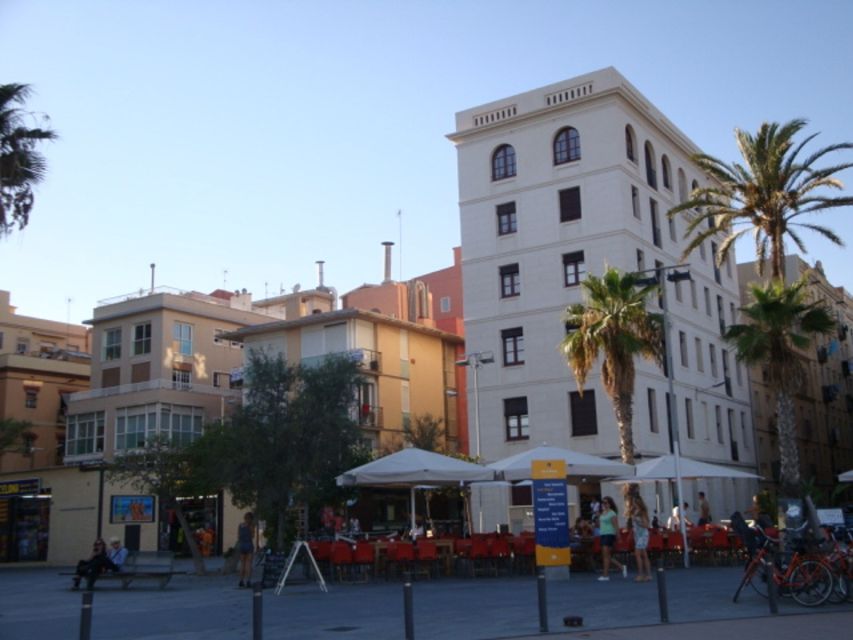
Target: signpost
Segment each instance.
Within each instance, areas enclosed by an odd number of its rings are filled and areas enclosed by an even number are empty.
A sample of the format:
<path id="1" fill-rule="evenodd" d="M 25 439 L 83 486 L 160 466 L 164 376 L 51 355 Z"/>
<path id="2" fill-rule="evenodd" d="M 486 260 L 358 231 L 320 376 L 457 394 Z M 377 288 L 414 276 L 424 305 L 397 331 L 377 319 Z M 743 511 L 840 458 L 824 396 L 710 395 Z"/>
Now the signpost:
<path id="1" fill-rule="evenodd" d="M 566 464 L 564 460 L 536 460 L 531 463 L 532 471 L 536 550 L 536 565 L 541 566 L 567 566 L 571 564 L 571 551 L 569 547 L 569 529 L 568 498 L 566 480 Z"/>

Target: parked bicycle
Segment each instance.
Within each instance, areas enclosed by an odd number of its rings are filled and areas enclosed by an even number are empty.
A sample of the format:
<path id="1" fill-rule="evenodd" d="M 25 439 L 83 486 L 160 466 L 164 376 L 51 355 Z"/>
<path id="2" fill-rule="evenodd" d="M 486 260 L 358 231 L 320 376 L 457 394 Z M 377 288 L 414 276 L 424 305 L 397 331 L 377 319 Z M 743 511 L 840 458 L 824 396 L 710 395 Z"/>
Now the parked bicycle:
<path id="1" fill-rule="evenodd" d="M 733 598 L 734 603 L 746 585 L 750 585 L 761 596 L 768 597 L 768 588 L 772 581 L 780 596 L 791 596 L 799 605 L 813 607 L 822 604 L 832 595 L 834 586 L 833 574 L 824 558 L 819 555 L 806 554 L 801 541 L 791 555 L 778 553 L 781 541 L 759 526 L 752 527 L 758 532 L 758 547 L 748 561 L 742 578 Z M 786 535 L 793 540 L 800 540 L 809 523 L 805 523 L 802 527 L 786 531 Z M 748 548 L 755 546 L 745 542 Z"/>
<path id="2" fill-rule="evenodd" d="M 838 603 L 853 601 L 853 592 L 851 588 L 853 581 L 853 530 L 842 527 L 824 527 L 828 540 L 825 552 L 825 560 L 833 574 L 834 584 L 833 591 L 829 598 L 829 602 Z"/>

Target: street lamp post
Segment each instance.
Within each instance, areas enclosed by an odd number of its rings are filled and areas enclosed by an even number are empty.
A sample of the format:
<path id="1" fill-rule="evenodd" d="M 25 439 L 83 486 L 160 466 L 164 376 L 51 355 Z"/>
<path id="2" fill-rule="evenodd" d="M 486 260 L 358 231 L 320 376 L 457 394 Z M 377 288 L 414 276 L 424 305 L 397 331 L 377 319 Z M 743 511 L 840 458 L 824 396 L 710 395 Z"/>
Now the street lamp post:
<path id="1" fill-rule="evenodd" d="M 635 284 L 642 285 L 659 284 L 661 293 L 661 304 L 663 312 L 664 352 L 668 385 L 668 407 L 671 424 L 670 431 L 671 450 L 674 455 L 676 476 L 677 501 L 680 516 L 679 521 L 683 547 L 683 558 L 685 568 L 689 568 L 689 554 L 686 531 L 680 460 L 680 440 L 678 414 L 674 390 L 674 376 L 671 345 L 669 333 L 670 328 L 666 290 L 666 284 L 663 280 L 664 271 L 672 271 L 666 275 L 665 280 L 672 282 L 690 280 L 689 264 L 665 266 L 637 273 L 636 275 L 649 272 L 654 272 L 652 276 L 645 278 L 638 278 Z M 684 271 L 675 271 L 682 267 Z"/>
<path id="2" fill-rule="evenodd" d="M 483 352 L 474 352 L 466 355 L 464 359 L 456 361 L 457 366 L 471 367 L 473 374 L 475 440 L 476 446 L 476 457 L 480 459 L 481 453 L 480 418 L 479 415 L 479 387 L 478 372 L 480 367 L 484 364 L 494 363 L 494 357 L 493 353 L 489 351 Z"/>

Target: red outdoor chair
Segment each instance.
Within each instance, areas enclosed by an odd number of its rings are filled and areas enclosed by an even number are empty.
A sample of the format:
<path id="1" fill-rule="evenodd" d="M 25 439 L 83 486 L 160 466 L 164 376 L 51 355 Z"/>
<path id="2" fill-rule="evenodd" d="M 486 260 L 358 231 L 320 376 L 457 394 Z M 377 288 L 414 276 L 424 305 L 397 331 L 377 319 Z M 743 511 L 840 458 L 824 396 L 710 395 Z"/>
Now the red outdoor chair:
<path id="1" fill-rule="evenodd" d="M 398 542 L 396 541 L 389 544 L 387 551 L 387 557 L 388 577 L 393 573 L 401 573 L 404 571 L 410 571 L 415 561 L 414 548 L 414 544 L 407 542 Z"/>
<path id="2" fill-rule="evenodd" d="M 375 548 L 370 542 L 360 541 L 356 543 L 353 553 L 353 564 L 358 570 L 363 580 L 365 581 L 374 574 L 375 560 Z"/>
<path id="3" fill-rule="evenodd" d="M 654 563 L 664 553 L 665 543 L 664 537 L 660 531 L 656 529 L 649 529 L 649 539 L 647 549 L 647 554 L 649 555 L 650 563 Z"/>
<path id="4" fill-rule="evenodd" d="M 457 574 L 458 572 L 464 569 L 467 574 L 467 567 L 471 561 L 471 557 L 470 556 L 472 543 L 471 539 L 463 538 L 454 538 L 453 544 Z"/>
<path id="5" fill-rule="evenodd" d="M 353 562 L 353 550 L 351 544 L 343 541 L 337 541 L 331 544 L 331 553 L 330 560 L 333 571 L 337 576 L 339 581 L 343 581 L 345 572 L 348 577 L 350 576 Z"/>
<path id="6" fill-rule="evenodd" d="M 481 573 L 489 571 L 490 561 L 489 546 L 485 537 L 476 537 L 471 539 L 470 559 L 471 561 L 471 574 L 474 578 L 479 570 Z"/>
<path id="7" fill-rule="evenodd" d="M 625 529 L 621 529 L 616 539 L 613 551 L 614 556 L 616 556 L 619 561 L 627 565 L 634 550 L 634 541 L 633 530 Z"/>
<path id="8" fill-rule="evenodd" d="M 328 576 L 330 573 L 330 563 L 332 542 L 328 541 L 319 541 L 313 540 L 308 542 L 308 545 L 311 552 L 321 571 Z"/>
<path id="9" fill-rule="evenodd" d="M 509 541 L 506 537 L 498 537 L 493 539 L 489 549 L 489 558 L 494 567 L 496 576 L 502 568 L 507 574 L 511 573 L 511 568 L 512 556 Z"/>
<path id="10" fill-rule="evenodd" d="M 438 549 L 434 542 L 422 539 L 417 541 L 415 547 L 416 575 L 424 575 L 428 578 L 432 577 L 433 572 L 438 573 L 438 564 L 439 562 Z"/>

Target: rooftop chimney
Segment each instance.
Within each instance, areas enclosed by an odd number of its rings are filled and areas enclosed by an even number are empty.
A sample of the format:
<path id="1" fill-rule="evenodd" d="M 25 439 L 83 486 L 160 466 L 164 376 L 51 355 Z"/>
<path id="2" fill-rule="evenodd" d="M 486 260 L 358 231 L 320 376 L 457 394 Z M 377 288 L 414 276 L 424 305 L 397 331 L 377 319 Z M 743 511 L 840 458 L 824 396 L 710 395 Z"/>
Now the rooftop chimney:
<path id="1" fill-rule="evenodd" d="M 393 282 L 391 275 L 391 248 L 395 243 L 390 241 L 386 241 L 381 243 L 385 248 L 385 258 L 384 279 L 382 284 Z"/>
<path id="2" fill-rule="evenodd" d="M 319 281 L 318 290 L 324 290 L 324 261 L 319 259 L 316 263 L 318 267 L 318 279 Z"/>

